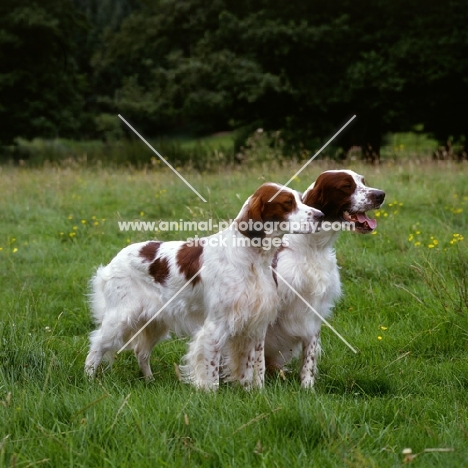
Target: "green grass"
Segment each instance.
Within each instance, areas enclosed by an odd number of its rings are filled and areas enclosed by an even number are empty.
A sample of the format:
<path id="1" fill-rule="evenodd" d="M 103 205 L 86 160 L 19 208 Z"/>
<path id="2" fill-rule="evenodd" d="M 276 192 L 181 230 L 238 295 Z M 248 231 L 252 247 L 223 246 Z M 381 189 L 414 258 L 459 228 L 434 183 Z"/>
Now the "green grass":
<path id="1" fill-rule="evenodd" d="M 384 142 L 381 151 L 381 156 L 383 160 L 387 159 L 420 158 L 421 156 L 430 157 L 439 146 L 437 141 L 425 134 L 421 133 L 408 132 L 406 133 L 399 133 L 387 134 L 384 138 Z"/>
<path id="2" fill-rule="evenodd" d="M 387 202 L 378 213 L 377 234 L 366 236 L 344 233 L 336 244 L 345 294 L 337 306 L 331 323 L 360 352 L 355 356 L 329 329 L 323 329 L 323 353 L 315 393 L 299 388 L 296 365 L 286 379 L 270 377 L 263 391 L 247 393 L 232 385 L 222 385 L 217 394 L 204 394 L 178 382 L 174 369 L 185 351 L 185 340 L 170 340 L 157 346 L 151 360 L 156 379 L 150 385 L 143 382 L 133 355 L 120 354 L 112 370 L 104 372 L 93 383 L 84 378 L 83 367 L 88 345 L 87 335 L 93 328 L 86 301 L 87 283 L 97 265 L 108 262 L 127 243 L 154 237 L 152 233 L 119 232 L 117 220 L 233 219 L 247 196 L 266 179 L 285 183 L 298 167 L 286 165 L 222 171 L 206 175 L 184 171 L 184 175 L 209 202 L 205 204 L 169 171 L 119 169 L 54 168 L 32 169 L 0 167 L 0 305 L 0 466 L 142 467 L 146 466 L 387 467 L 403 466 L 402 450 L 408 447 L 419 454 L 410 465 L 417 467 L 468 467 L 468 290 L 467 212 L 468 206 L 467 166 L 454 164 L 406 163 L 370 167 L 351 163 L 351 167 L 365 175 L 369 184 L 387 191 Z M 313 162 L 292 185 L 303 191 L 320 172 L 333 164 Z M 160 234 L 161 239 L 183 238 L 190 234 L 169 232 Z M 420 452 L 432 448 L 452 448 L 451 452 Z"/>
<path id="3" fill-rule="evenodd" d="M 205 145 L 209 146 L 214 149 L 225 148 L 232 148 L 234 141 L 234 132 L 220 132 L 206 137 L 195 139 L 185 139 L 181 141 L 182 147 L 193 147 L 199 144 Z"/>
<path id="4" fill-rule="evenodd" d="M 95 140 L 78 141 L 62 139 L 46 140 L 38 138 L 28 141 L 20 139 L 17 147 L 11 147 L 0 153 L 0 163 L 12 160 L 21 165 L 36 168 L 51 165 L 65 167 L 99 167 L 103 166 L 112 167 L 126 167 L 130 166 L 139 168 L 159 166 L 163 164 L 155 154 L 146 148 L 136 135 L 128 139 L 114 140 L 106 142 Z M 233 164 L 234 160 L 234 148 L 233 137 L 231 133 L 213 135 L 205 138 L 196 139 L 182 138 L 163 138 L 150 140 L 150 144 L 165 158 L 169 160 L 176 167 L 182 166 L 200 171 L 213 169 L 220 165 Z"/>

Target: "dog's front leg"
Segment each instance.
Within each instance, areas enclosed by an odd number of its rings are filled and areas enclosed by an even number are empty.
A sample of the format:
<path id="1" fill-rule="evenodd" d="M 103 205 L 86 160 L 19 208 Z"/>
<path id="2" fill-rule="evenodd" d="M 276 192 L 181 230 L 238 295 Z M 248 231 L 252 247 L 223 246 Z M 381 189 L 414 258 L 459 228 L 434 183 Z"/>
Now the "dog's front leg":
<path id="1" fill-rule="evenodd" d="M 313 388 L 317 371 L 317 361 L 319 356 L 320 350 L 320 342 L 319 338 L 320 334 L 320 331 L 317 331 L 317 333 L 311 336 L 310 339 L 303 341 L 303 360 L 300 375 L 301 382 L 301 386 L 305 388 Z"/>
<path id="2" fill-rule="evenodd" d="M 184 365 L 180 366 L 181 375 L 183 380 L 205 390 L 216 390 L 219 386 L 219 372 L 221 353 L 225 339 L 223 340 L 224 333 L 216 327 L 215 323 L 211 322 L 205 322 L 204 326 L 199 330 L 189 345 L 189 350 L 187 354 L 183 359 Z"/>
<path id="3" fill-rule="evenodd" d="M 221 351 L 219 340 L 214 338 L 215 339 L 209 339 L 206 346 L 204 360 L 205 360 L 206 374 L 206 382 L 202 387 L 209 390 L 217 390 L 219 386 L 220 369 Z"/>
<path id="4" fill-rule="evenodd" d="M 262 339 L 257 341 L 255 345 L 255 355 L 254 378 L 254 386 L 258 388 L 263 388 L 265 373 L 265 364 L 264 341 L 264 336 Z"/>

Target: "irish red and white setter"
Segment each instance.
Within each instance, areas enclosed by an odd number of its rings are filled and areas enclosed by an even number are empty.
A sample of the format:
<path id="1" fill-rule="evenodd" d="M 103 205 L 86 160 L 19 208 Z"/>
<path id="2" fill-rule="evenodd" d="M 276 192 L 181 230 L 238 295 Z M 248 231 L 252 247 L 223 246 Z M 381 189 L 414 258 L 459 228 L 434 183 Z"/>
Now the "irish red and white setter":
<path id="1" fill-rule="evenodd" d="M 216 389 L 219 383 L 221 357 L 226 379 L 238 381 L 245 387 L 262 387 L 264 378 L 264 339 L 267 327 L 276 317 L 277 307 L 276 286 L 269 266 L 285 232 L 309 233 L 323 216 L 321 212 L 302 202 L 299 193 L 285 187 L 270 203 L 271 198 L 282 188 L 278 184 L 267 183 L 260 186 L 245 203 L 233 224 L 225 230 L 194 243 L 181 241 L 160 242 L 152 241 L 134 244 L 125 248 L 106 266 L 101 266 L 92 280 L 91 308 L 98 328 L 90 334 L 90 348 L 85 365 L 86 374 L 92 376 L 103 359 L 112 360 L 115 351 L 122 348 L 134 350 L 141 371 L 147 379 L 151 379 L 150 355 L 154 346 L 171 331 L 192 337 L 181 371 L 184 380 L 204 389 Z"/>
<path id="2" fill-rule="evenodd" d="M 300 374 L 301 386 L 309 388 L 313 387 L 317 368 L 317 361 L 320 351 L 319 337 L 322 321 L 299 297 L 298 293 L 325 319 L 329 317 L 335 303 L 341 294 L 341 285 L 334 244 L 340 231 L 335 229 L 325 229 L 347 222 L 354 224 L 354 231 L 362 234 L 372 232 L 376 226 L 376 221 L 367 216 L 366 211 L 379 208 L 384 201 L 385 195 L 384 191 L 366 186 L 363 176 L 349 170 L 325 171 L 305 192 L 302 199 L 305 204 L 318 209 L 325 214 L 321 230 L 313 234 L 286 236 L 287 246 L 279 249 L 274 258 L 273 267 L 278 273 L 296 292 L 286 285 L 282 279 L 277 278 L 279 298 L 279 311 L 277 321 L 268 328 L 265 345 L 266 364 L 269 369 L 281 369 L 295 357 L 303 353 Z"/>

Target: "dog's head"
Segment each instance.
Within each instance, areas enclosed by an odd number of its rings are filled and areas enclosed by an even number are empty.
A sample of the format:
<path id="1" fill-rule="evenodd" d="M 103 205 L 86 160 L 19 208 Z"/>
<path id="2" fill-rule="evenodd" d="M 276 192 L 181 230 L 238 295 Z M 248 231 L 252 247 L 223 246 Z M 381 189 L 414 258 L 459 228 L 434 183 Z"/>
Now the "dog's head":
<path id="1" fill-rule="evenodd" d="M 286 233 L 306 233 L 315 231 L 323 218 L 323 213 L 314 207 L 305 205 L 301 200 L 301 196 L 297 191 L 272 183 L 265 183 L 254 192 L 245 203 L 236 220 L 238 230 L 244 235 L 250 238 L 263 238 L 267 235 L 271 237 L 278 237 Z"/>
<path id="2" fill-rule="evenodd" d="M 384 201 L 385 197 L 385 192 L 376 188 L 366 187 L 364 177 L 350 170 L 332 170 L 322 173 L 316 180 L 306 191 L 303 195 L 303 201 L 306 205 L 311 206 L 323 212 L 325 221 L 333 222 L 337 221 L 354 223 L 354 231 L 361 233 L 368 233 L 373 231 L 377 225 L 376 220 L 368 217 L 366 211 L 380 208 Z"/>

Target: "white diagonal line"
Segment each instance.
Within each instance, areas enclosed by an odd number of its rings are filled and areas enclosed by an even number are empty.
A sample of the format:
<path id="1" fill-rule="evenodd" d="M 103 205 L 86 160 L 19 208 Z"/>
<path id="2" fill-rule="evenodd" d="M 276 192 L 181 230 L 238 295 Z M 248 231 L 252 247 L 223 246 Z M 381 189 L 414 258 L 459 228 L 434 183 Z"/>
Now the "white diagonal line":
<path id="1" fill-rule="evenodd" d="M 356 117 L 355 115 L 350 119 L 349 119 L 347 123 L 338 130 L 316 153 L 312 158 L 308 161 L 291 177 L 287 183 L 283 185 L 281 189 L 276 192 L 274 196 L 271 197 L 269 201 L 270 202 L 286 187 L 290 184 L 292 180 L 304 170 L 322 151 L 334 140 L 336 136 L 344 130 L 344 128 L 348 126 Z"/>
<path id="2" fill-rule="evenodd" d="M 330 328 L 356 355 L 358 353 L 339 332 L 337 332 L 331 324 L 315 310 L 315 308 L 308 303 L 297 290 L 290 285 L 271 265 L 270 267 L 283 282 L 302 300 L 319 318 L 322 322 Z"/>
<path id="3" fill-rule="evenodd" d="M 166 159 L 162 157 L 160 153 L 149 144 L 143 136 L 138 133 L 136 129 L 119 114 L 118 113 L 118 117 L 138 136 L 157 156 L 177 175 L 196 195 L 204 202 L 208 202 L 188 181 L 169 163 Z"/>
<path id="4" fill-rule="evenodd" d="M 118 354 L 126 348 L 128 344 L 132 341 L 162 312 L 180 293 L 198 276 L 205 267 L 206 266 L 202 266 L 198 272 L 194 275 L 184 284 L 182 288 L 178 290 L 176 294 L 160 308 L 146 324 L 140 328 L 136 334 L 121 347 L 117 353 Z"/>

